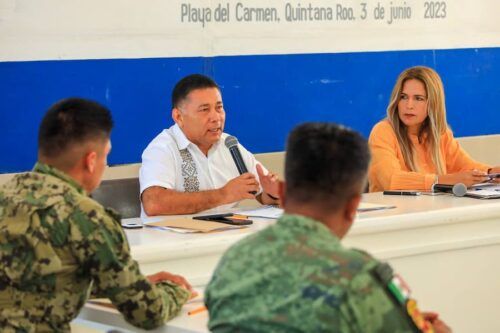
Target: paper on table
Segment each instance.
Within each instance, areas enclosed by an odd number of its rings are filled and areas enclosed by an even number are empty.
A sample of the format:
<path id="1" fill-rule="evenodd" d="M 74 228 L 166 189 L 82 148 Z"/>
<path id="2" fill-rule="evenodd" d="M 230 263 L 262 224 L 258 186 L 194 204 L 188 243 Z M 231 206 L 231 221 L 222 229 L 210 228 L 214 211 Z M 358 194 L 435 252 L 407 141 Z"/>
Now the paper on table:
<path id="1" fill-rule="evenodd" d="M 183 230 L 180 232 L 200 232 L 204 233 L 209 232 L 243 228 L 247 226 L 232 225 L 216 222 L 209 221 L 195 220 L 191 218 L 183 217 L 184 218 L 165 219 L 161 221 L 149 223 L 145 226 L 152 227 L 171 229 L 178 229 Z"/>
<path id="2" fill-rule="evenodd" d="M 157 226 L 147 225 L 145 224 L 146 227 L 154 229 L 166 231 L 170 231 L 182 234 L 199 233 L 199 231 L 198 230 L 186 229 L 176 228 Z"/>
<path id="3" fill-rule="evenodd" d="M 472 189 L 468 189 L 465 195 L 465 196 L 470 197 L 481 199 L 495 199 L 500 198 L 500 185 L 492 184 L 486 184 L 488 185 L 479 186 L 475 185 Z"/>
<path id="4" fill-rule="evenodd" d="M 251 217 L 257 217 L 273 219 L 277 219 L 283 215 L 284 210 L 275 206 L 263 206 L 255 209 L 245 210 L 241 210 L 234 213 L 239 214 L 245 215 Z M 385 209 L 395 208 L 395 205 L 389 205 L 377 204 L 365 202 L 361 202 L 358 208 L 358 212 L 364 212 Z"/>
<path id="5" fill-rule="evenodd" d="M 94 304 L 105 307 L 110 308 L 116 309 L 115 307 L 108 298 L 92 298 L 94 299 L 89 299 L 88 302 Z"/>
<path id="6" fill-rule="evenodd" d="M 488 182 L 485 182 L 481 183 L 474 184 L 468 189 L 473 188 L 481 188 L 485 187 L 496 186 L 496 184 Z"/>
<path id="7" fill-rule="evenodd" d="M 273 206 L 268 205 L 266 206 L 259 207 L 254 209 L 242 210 L 235 212 L 235 214 L 239 214 L 244 215 L 250 217 L 256 217 L 274 219 L 278 219 L 283 213 L 283 209 Z"/>
<path id="8" fill-rule="evenodd" d="M 359 212 L 366 212 L 370 211 L 388 209 L 395 208 L 395 206 L 393 205 L 388 205 L 378 204 L 366 202 L 361 202 L 357 210 Z"/>

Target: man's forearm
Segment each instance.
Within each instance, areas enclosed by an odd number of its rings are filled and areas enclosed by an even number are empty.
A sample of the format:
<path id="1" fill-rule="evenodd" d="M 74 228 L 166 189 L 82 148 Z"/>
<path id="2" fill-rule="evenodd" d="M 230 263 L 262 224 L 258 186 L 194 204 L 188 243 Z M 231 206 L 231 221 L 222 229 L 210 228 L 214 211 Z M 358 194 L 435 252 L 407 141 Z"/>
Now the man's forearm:
<path id="1" fill-rule="evenodd" d="M 227 203 L 222 189 L 211 190 L 196 192 L 185 193 L 162 188 L 149 188 L 143 194 L 143 204 L 145 211 L 148 216 L 162 215 L 191 214 L 219 206 Z"/>
<path id="2" fill-rule="evenodd" d="M 128 322 L 135 326 L 146 329 L 153 329 L 161 326 L 168 320 L 172 318 L 179 313 L 182 307 L 189 298 L 190 292 L 180 286 L 170 282 L 166 281 L 161 282 L 155 285 L 149 285 L 144 277 L 127 288 L 122 288 L 110 297 L 113 303 L 122 314 Z"/>

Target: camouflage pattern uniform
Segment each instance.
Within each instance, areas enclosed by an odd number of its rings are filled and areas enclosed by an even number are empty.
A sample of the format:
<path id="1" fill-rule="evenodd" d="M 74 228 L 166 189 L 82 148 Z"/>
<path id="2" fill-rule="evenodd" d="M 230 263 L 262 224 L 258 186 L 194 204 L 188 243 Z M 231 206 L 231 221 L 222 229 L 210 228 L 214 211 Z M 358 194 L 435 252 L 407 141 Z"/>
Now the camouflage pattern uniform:
<path id="1" fill-rule="evenodd" d="M 206 290 L 205 301 L 210 313 L 209 329 L 214 332 L 355 332 L 363 333 L 376 332 L 414 332 L 409 318 L 390 296 L 388 292 L 374 276 L 371 271 L 380 263 L 364 252 L 344 248 L 337 237 L 325 226 L 319 222 L 302 216 L 292 215 L 283 215 L 276 224 L 242 240 L 225 253 L 218 266 L 211 281 Z"/>
<path id="2" fill-rule="evenodd" d="M 90 197 L 72 178 L 58 170 L 38 162 L 32 172 L 17 175 L 0 188 L 0 332 L 69 332 L 69 322 L 76 317 L 89 296 L 91 287 L 97 297 L 108 297 L 129 322 L 133 325 L 148 329 L 162 325 L 168 319 L 176 315 L 189 296 L 189 292 L 176 285 L 165 281 L 153 286 L 140 272 L 138 265 L 131 257 L 128 242 L 119 222 L 120 218 L 115 212 L 104 208 Z"/>

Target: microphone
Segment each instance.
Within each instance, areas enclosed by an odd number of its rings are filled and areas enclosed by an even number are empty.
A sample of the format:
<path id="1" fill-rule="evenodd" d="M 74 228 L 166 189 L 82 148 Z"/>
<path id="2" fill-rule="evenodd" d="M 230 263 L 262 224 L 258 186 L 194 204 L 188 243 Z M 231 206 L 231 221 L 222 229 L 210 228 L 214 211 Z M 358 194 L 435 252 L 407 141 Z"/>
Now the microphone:
<path id="1" fill-rule="evenodd" d="M 432 192 L 440 192 L 451 193 L 456 196 L 461 197 L 465 195 L 467 191 L 467 187 L 462 183 L 457 183 L 453 185 L 443 184 L 434 184 L 432 187 Z"/>
<path id="2" fill-rule="evenodd" d="M 228 148 L 235 163 L 239 173 L 242 174 L 248 172 L 248 170 L 244 162 L 238 147 L 238 141 L 236 137 L 232 136 L 228 136 L 225 140 L 225 144 L 227 148 Z M 252 191 L 250 193 L 255 195 L 258 192 Z"/>
<path id="3" fill-rule="evenodd" d="M 227 148 L 228 148 L 235 163 L 239 173 L 242 174 L 248 172 L 248 170 L 244 162 L 238 147 L 238 141 L 236 137 L 232 136 L 228 136 L 225 140 L 225 144 Z"/>

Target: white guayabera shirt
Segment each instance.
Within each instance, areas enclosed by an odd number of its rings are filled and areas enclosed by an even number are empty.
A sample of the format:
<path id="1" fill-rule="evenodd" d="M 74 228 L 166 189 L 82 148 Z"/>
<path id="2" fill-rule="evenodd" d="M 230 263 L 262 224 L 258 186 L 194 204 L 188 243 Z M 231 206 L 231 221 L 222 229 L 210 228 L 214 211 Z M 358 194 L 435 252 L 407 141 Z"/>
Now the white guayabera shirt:
<path id="1" fill-rule="evenodd" d="M 198 146 L 188 140 L 176 123 L 168 129 L 164 130 L 152 140 L 142 154 L 142 163 L 139 174 L 141 195 L 145 189 L 154 186 L 158 186 L 182 192 L 192 192 L 222 188 L 229 180 L 240 176 L 229 150 L 224 143 L 227 133 L 223 133 L 219 141 L 212 146 L 208 152 L 208 156 L 205 156 Z M 256 167 L 257 161 L 253 155 L 240 144 L 237 144 L 248 170 L 258 178 Z M 237 202 L 219 207 L 220 208 L 229 208 L 235 206 Z M 142 208 L 141 217 L 147 217 Z M 268 171 L 263 167 L 265 174 Z"/>

